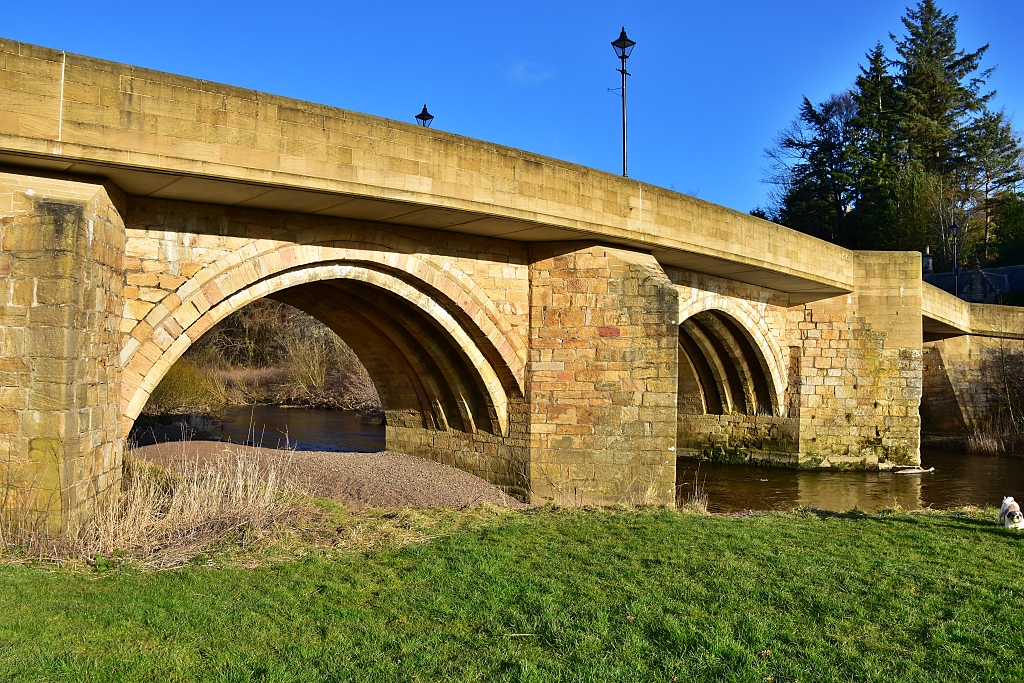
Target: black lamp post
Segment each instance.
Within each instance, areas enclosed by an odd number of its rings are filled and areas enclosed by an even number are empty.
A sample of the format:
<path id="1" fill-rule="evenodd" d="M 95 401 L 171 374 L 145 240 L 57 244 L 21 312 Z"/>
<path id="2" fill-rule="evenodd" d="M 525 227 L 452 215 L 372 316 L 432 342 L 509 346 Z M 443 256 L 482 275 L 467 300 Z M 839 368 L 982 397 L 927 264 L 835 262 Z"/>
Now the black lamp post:
<path id="1" fill-rule="evenodd" d="M 619 38 L 611 43 L 617 55 L 621 61 L 621 68 L 617 70 L 622 74 L 622 106 L 623 148 L 623 176 L 628 178 L 627 167 L 627 157 L 626 92 L 626 77 L 630 75 L 626 70 L 626 61 L 629 57 L 636 43 L 628 38 L 623 26 Z"/>
<path id="2" fill-rule="evenodd" d="M 954 295 L 959 297 L 959 288 L 958 283 L 960 268 L 959 269 L 958 250 L 958 236 L 961 230 L 961 228 L 955 220 L 950 227 L 950 233 L 952 238 L 953 258 L 954 288 Z"/>
<path id="3" fill-rule="evenodd" d="M 415 117 L 419 125 L 426 127 L 430 127 L 434 116 L 428 112 L 426 104 L 424 104 L 422 111 L 417 115 Z"/>

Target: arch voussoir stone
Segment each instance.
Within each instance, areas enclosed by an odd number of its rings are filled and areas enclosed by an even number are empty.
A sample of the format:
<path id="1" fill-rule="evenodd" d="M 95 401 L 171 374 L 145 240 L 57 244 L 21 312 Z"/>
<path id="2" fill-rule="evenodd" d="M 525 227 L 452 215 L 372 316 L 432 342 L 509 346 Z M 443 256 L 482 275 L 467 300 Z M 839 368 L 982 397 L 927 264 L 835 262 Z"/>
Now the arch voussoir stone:
<path id="1" fill-rule="evenodd" d="M 278 273 L 270 278 L 248 283 L 238 278 L 238 272 L 225 273 L 210 285 L 210 291 L 216 290 L 219 301 L 181 333 L 193 341 L 214 324 L 248 303 L 276 291 L 308 282 L 335 279 L 355 279 L 394 292 L 433 318 L 453 339 L 478 374 L 495 412 L 501 434 L 508 434 L 508 396 L 506 388 L 476 342 L 447 310 L 427 295 L 387 272 L 372 270 L 359 265 L 320 264 Z M 122 403 L 126 417 L 133 420 L 141 411 L 146 401 L 168 368 L 186 349 L 188 345 L 174 345 L 174 339 L 158 335 L 159 339 L 167 342 L 162 349 L 156 338 L 145 342 L 128 362 L 127 367 L 144 377 L 130 395 L 122 394 Z M 224 298 L 223 290 L 229 286 L 238 287 L 233 293 Z"/>
<path id="2" fill-rule="evenodd" d="M 223 300 L 227 293 L 240 290 L 249 283 L 289 268 L 340 261 L 377 264 L 405 274 L 444 294 L 471 321 L 479 328 L 481 339 L 487 340 L 522 392 L 524 387 L 525 344 L 507 323 L 502 325 L 504 318 L 490 299 L 471 279 L 448 263 L 441 269 L 413 255 L 381 250 L 377 245 L 347 241 L 319 244 L 282 246 L 273 240 L 258 240 L 247 246 L 253 255 L 241 262 L 237 253 L 232 253 L 202 269 L 178 288 L 175 293 L 182 302 L 189 302 L 201 313 Z M 173 314 L 182 303 L 173 309 L 151 310 L 146 319 L 154 328 L 168 315 Z"/>

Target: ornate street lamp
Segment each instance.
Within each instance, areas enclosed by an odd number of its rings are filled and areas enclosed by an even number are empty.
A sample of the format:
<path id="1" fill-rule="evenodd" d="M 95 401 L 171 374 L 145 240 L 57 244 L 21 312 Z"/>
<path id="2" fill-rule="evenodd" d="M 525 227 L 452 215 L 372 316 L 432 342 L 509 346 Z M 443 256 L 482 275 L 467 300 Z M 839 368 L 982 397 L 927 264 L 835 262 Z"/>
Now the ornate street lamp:
<path id="1" fill-rule="evenodd" d="M 959 288 L 958 283 L 960 268 L 959 269 L 958 250 L 958 238 L 961 228 L 958 223 L 954 221 L 949 228 L 952 239 L 953 259 L 954 287 L 954 295 L 959 297 Z"/>
<path id="2" fill-rule="evenodd" d="M 430 127 L 434 116 L 428 112 L 426 104 L 424 104 L 422 111 L 417 115 L 415 117 L 419 125 L 426 127 Z"/>
<path id="3" fill-rule="evenodd" d="M 623 171 L 622 175 L 628 178 L 627 167 L 627 149 L 626 84 L 626 77 L 630 75 L 626 70 L 626 61 L 629 57 L 636 43 L 628 38 L 623 26 L 619 38 L 611 43 L 614 49 L 616 54 L 621 60 L 621 68 L 617 69 L 622 75 L 622 84 L 621 89 L 622 103 Z"/>

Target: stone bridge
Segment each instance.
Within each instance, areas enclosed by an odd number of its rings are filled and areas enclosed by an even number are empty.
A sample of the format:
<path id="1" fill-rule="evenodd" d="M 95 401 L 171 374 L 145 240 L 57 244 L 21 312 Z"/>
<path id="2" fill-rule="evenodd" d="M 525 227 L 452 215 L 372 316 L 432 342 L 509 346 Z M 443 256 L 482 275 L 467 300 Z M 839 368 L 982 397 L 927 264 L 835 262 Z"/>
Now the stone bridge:
<path id="1" fill-rule="evenodd" d="M 964 427 L 986 411 L 990 395 L 965 392 L 960 379 L 979 375 L 978 350 L 1018 344 L 1024 327 L 1015 309 L 966 304 L 922 282 L 920 253 L 852 252 L 750 216 L 641 182 L 456 135 L 301 101 L 0 40 L 0 466 L 9 505 L 60 513 L 65 521 L 119 484 L 124 437 L 166 371 L 200 336 L 228 314 L 263 296 L 306 310 L 340 335 L 363 361 L 385 405 L 387 448 L 444 462 L 478 474 L 526 501 L 566 503 L 672 503 L 677 454 L 748 458 L 807 467 L 887 467 L 919 463 L 922 388 L 934 387 L 936 421 Z"/>

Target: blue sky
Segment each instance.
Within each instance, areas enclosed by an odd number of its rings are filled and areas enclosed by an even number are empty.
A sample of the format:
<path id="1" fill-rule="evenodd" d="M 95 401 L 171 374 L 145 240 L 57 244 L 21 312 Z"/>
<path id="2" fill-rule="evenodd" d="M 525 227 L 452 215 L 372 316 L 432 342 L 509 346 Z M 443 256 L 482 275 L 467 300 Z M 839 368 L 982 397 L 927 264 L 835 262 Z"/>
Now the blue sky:
<path id="1" fill-rule="evenodd" d="M 0 28 L 3 37 L 132 64 L 247 87 L 411 122 L 425 102 L 436 117 L 434 127 L 617 173 L 621 172 L 620 101 L 606 88 L 618 86 L 617 62 L 610 44 L 623 24 L 637 44 L 629 65 L 630 176 L 745 211 L 765 201 L 762 151 L 795 115 L 803 94 L 816 101 L 850 86 L 865 53 L 880 39 L 889 47 L 888 32 L 901 33 L 905 0 L 752 2 L 721 0 L 714 2 L 425 2 L 193 2 L 78 2 L 23 3 L 22 10 L 5 12 Z M 1024 128 L 1024 49 L 1018 35 L 1024 23 L 1024 3 L 1019 0 L 939 0 L 944 11 L 959 14 L 961 46 L 968 49 L 992 43 L 983 65 L 999 67 L 989 84 L 999 91 L 996 104 L 1015 116 L 1017 128 Z"/>

